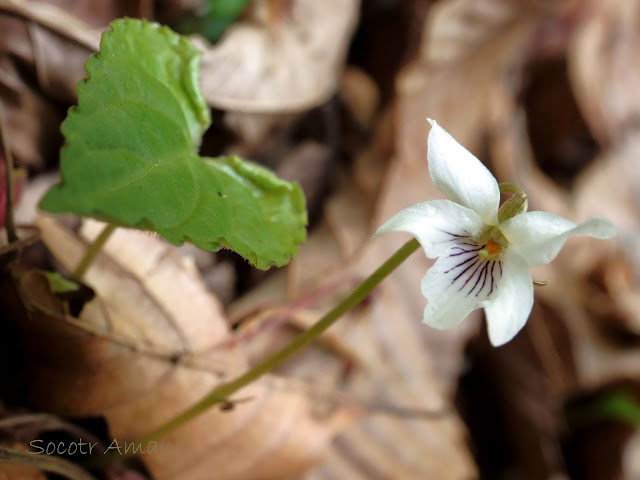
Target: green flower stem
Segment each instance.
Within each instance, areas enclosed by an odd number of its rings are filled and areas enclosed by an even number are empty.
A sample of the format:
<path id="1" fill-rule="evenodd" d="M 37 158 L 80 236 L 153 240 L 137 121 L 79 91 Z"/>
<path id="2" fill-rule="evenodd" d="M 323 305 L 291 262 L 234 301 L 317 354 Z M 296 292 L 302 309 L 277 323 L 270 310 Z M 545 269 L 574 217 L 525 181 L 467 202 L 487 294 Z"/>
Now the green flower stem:
<path id="1" fill-rule="evenodd" d="M 357 305 L 386 277 L 415 251 L 421 245 L 414 239 L 408 242 L 367 278 L 346 298 L 307 330 L 301 334 L 285 347 L 249 370 L 238 378 L 227 383 L 220 384 L 194 405 L 138 440 L 137 443 L 143 443 L 155 440 L 184 425 L 208 409 L 215 404 L 227 402 L 230 396 L 253 381 L 277 367 L 293 355 L 309 344 L 345 313 Z"/>
<path id="2" fill-rule="evenodd" d="M 90 245 L 81 261 L 78 265 L 73 273 L 73 278 L 76 280 L 82 280 L 82 278 L 103 246 L 106 242 L 117 226 L 113 224 L 107 224 L 99 235 Z"/>

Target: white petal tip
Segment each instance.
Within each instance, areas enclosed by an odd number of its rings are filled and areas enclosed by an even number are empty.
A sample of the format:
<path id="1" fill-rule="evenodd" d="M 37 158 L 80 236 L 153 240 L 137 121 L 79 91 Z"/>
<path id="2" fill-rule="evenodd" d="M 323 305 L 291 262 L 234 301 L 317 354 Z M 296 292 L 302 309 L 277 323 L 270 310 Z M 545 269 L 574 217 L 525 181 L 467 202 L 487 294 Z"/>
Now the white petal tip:
<path id="1" fill-rule="evenodd" d="M 427 118 L 427 121 L 431 124 L 429 125 L 436 126 L 437 124 L 438 123 L 434 120 L 430 118 Z"/>
<path id="2" fill-rule="evenodd" d="M 376 239 L 384 234 L 392 232 L 402 232 L 406 231 L 403 227 L 402 222 L 398 222 L 399 218 L 402 219 L 403 217 L 402 215 L 403 211 L 401 211 L 378 228 L 376 232 L 373 234 L 372 239 Z"/>
<path id="3" fill-rule="evenodd" d="M 521 331 L 524 326 L 524 323 L 514 328 L 514 324 L 506 324 L 506 323 L 498 328 L 497 329 L 495 324 L 488 326 L 488 334 L 490 342 L 493 347 L 500 347 L 508 343 L 515 338 L 516 335 Z"/>
<path id="4" fill-rule="evenodd" d="M 508 337 L 496 338 L 489 338 L 492 346 L 497 348 L 503 346 L 512 340 L 515 336 L 515 333 L 513 336 L 506 338 Z"/>
<path id="5" fill-rule="evenodd" d="M 387 231 L 383 229 L 384 224 L 382 227 L 381 227 L 373 234 L 372 239 L 376 239 L 381 236 L 385 233 L 387 233 Z"/>
<path id="6" fill-rule="evenodd" d="M 600 225 L 600 232 L 599 232 L 601 236 L 598 238 L 605 239 L 610 239 L 616 236 L 617 232 L 615 227 L 608 219 L 598 218 Z"/>
<path id="7" fill-rule="evenodd" d="M 586 221 L 575 229 L 577 234 L 585 235 L 604 240 L 613 238 L 616 234 L 616 229 L 610 221 L 601 217 L 596 217 Z"/>

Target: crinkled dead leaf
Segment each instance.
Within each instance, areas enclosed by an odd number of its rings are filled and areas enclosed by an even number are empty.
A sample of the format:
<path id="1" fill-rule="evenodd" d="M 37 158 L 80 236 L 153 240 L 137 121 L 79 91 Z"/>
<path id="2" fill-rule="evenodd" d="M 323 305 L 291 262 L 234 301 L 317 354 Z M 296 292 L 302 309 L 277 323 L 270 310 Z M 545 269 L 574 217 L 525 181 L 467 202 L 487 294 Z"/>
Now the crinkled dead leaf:
<path id="1" fill-rule="evenodd" d="M 637 52 L 640 47 L 640 33 L 637 27 L 640 20 L 640 4 L 634 0 L 611 0 L 595 2 L 588 8 L 584 8 L 580 23 L 571 43 L 568 53 L 569 69 L 576 98 L 590 127 L 597 138 L 604 144 L 620 139 L 626 135 L 628 129 L 635 130 L 638 113 L 638 103 L 630 100 L 636 98 L 640 92 L 640 59 Z"/>
<path id="2" fill-rule="evenodd" d="M 39 454 L 21 444 L 12 447 L 4 445 L 0 446 L 0 479 L 11 479 L 18 478 L 22 480 L 39 480 L 45 478 L 44 472 L 72 480 L 96 480 L 93 476 L 70 461 L 51 454 L 47 453 L 45 449 Z"/>
<path id="3" fill-rule="evenodd" d="M 337 89 L 350 39 L 358 18 L 360 0 L 334 0 L 319 2 L 312 0 L 273 1 L 258 0 L 253 2 L 244 20 L 231 26 L 220 41 L 211 47 L 203 46 L 202 73 L 202 88 L 205 99 L 209 105 L 227 111 L 224 117 L 224 124 L 253 150 L 260 149 L 276 131 L 287 127 L 296 116 L 327 101 Z"/>
<path id="4" fill-rule="evenodd" d="M 308 210 L 312 218 L 324 199 L 324 190 L 326 186 L 326 179 L 334 157 L 330 148 L 318 142 L 309 140 L 301 143 L 280 159 L 276 173 L 285 180 L 298 182 L 303 190 Z"/>
<path id="5" fill-rule="evenodd" d="M 210 105 L 221 109 L 239 112 L 268 113 L 298 112 L 310 109 L 326 101 L 335 91 L 350 38 L 358 17 L 359 0 L 328 0 L 320 2 L 313 0 L 292 0 L 281 10 L 275 10 L 276 1 L 259 0 L 254 3 L 252 16 L 232 26 L 218 44 L 204 51 L 202 62 L 202 86 L 204 97 Z"/>
<path id="6" fill-rule="evenodd" d="M 7 463 L 0 463 L 0 479 L 5 480 L 19 479 L 22 480 L 47 480 L 43 472 L 36 468 L 22 465 Z M 24 446 L 20 447 L 24 449 Z"/>
<path id="7" fill-rule="evenodd" d="M 119 11 L 113 4 L 105 8 L 104 2 L 57 2 L 40 2 L 28 0 L 0 0 L 0 69 L 3 73 L 0 78 L 0 103 L 6 112 L 9 136 L 17 165 L 43 168 L 50 159 L 55 157 L 61 142 L 59 126 L 63 118 L 58 102 L 69 105 L 75 101 L 75 84 L 85 76 L 83 65 L 90 53 L 97 51 L 101 32 L 84 21 L 91 18 L 93 25 L 105 25 L 114 16 L 123 15 L 127 9 Z M 26 81 L 25 72 L 33 81 Z"/>
<path id="8" fill-rule="evenodd" d="M 6 219 L 7 189 L 6 178 L 6 164 L 4 160 L 2 151 L 0 149 L 0 228 L 4 228 Z M 11 178 L 13 189 L 13 194 L 12 205 L 15 206 L 18 202 L 27 180 L 27 173 L 25 169 L 12 169 Z"/>
<path id="9" fill-rule="evenodd" d="M 640 478 L 640 431 L 636 431 L 629 441 L 626 444 L 623 452 L 622 469 L 623 478 L 629 479 Z"/>
<path id="10" fill-rule="evenodd" d="M 522 62 L 522 53 L 546 9 L 534 1 L 486 0 L 450 0 L 436 3 L 430 10 L 424 26 L 421 47 L 417 60 L 397 79 L 401 106 L 405 112 L 402 122 L 406 140 L 398 142 L 403 153 L 418 162 L 423 162 L 426 154 L 426 117 L 434 118 L 462 144 L 472 148 L 478 141 L 478 136 L 487 125 L 487 117 L 491 115 L 495 87 L 513 80 L 508 73 Z"/>
<path id="11" fill-rule="evenodd" d="M 120 230 L 114 234 L 85 277 L 97 293 L 96 299 L 85 305 L 78 320 L 65 316 L 55 302 L 43 304 L 39 297 L 32 298 L 33 285 L 22 290 L 26 304 L 34 311 L 30 321 L 21 325 L 30 358 L 31 399 L 35 405 L 44 410 L 75 417 L 105 416 L 112 438 L 131 441 L 150 431 L 194 403 L 221 381 L 230 380 L 247 369 L 245 354 L 238 348 L 210 349 L 231 337 L 219 302 L 208 293 L 195 272 L 161 240 L 138 232 Z M 319 414 L 312 399 L 286 380 L 268 377 L 238 392 L 235 404 L 229 409 L 213 408 L 184 427 L 157 441 L 171 443 L 170 450 L 161 454 L 144 456 L 143 460 L 157 479 L 185 478 L 208 479 L 215 470 L 217 479 L 255 479 L 280 478 L 298 473 L 322 458 L 333 435 L 353 418 L 353 411 L 335 405 Z M 84 242 L 49 219 L 41 217 L 38 222 L 44 242 L 65 268 L 70 269 L 78 262 L 85 247 Z M 100 225 L 88 222 L 83 229 L 90 238 L 97 235 Z"/>
<path id="12" fill-rule="evenodd" d="M 362 70 L 355 67 L 350 66 L 345 69 L 340 81 L 340 98 L 353 117 L 361 128 L 370 128 L 374 121 L 376 112 L 380 105 L 380 92 L 378 87 L 374 80 Z"/>
<path id="13" fill-rule="evenodd" d="M 405 112 L 403 126 L 406 140 L 399 143 L 402 154 L 421 163 L 426 156 L 425 117 L 435 118 L 462 144 L 473 151 L 479 147 L 483 136 L 491 127 L 495 109 L 500 103 L 500 96 L 507 92 L 514 94 L 520 86 L 518 72 L 536 52 L 532 47 L 546 38 L 544 27 L 550 25 L 570 9 L 574 0 L 551 2 L 534 0 L 449 0 L 436 3 L 429 11 L 423 30 L 421 46 L 417 60 L 404 71 L 397 82 L 401 105 Z"/>
<path id="14" fill-rule="evenodd" d="M 88 2 L 81 0 L 53 0 L 45 1 L 23 0 L 0 0 L 0 103 L 6 112 L 9 135 L 16 160 L 16 164 L 41 169 L 53 158 L 57 158 L 57 151 L 61 143 L 59 127 L 64 115 L 59 106 L 73 104 L 76 98 L 75 85 L 85 76 L 84 63 L 91 53 L 98 51 L 101 32 L 112 19 L 123 16 L 149 16 L 148 2 L 141 0 L 125 2 Z"/>

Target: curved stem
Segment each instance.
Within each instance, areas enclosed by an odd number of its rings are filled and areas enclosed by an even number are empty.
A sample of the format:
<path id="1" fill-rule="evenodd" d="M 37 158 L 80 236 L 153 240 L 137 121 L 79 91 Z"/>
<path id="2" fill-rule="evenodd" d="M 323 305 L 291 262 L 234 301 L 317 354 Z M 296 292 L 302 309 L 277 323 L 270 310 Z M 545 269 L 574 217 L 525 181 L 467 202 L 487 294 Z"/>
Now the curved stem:
<path id="1" fill-rule="evenodd" d="M 99 252 L 110 236 L 117 227 L 115 224 L 107 224 L 99 235 L 90 245 L 81 261 L 78 265 L 73 273 L 73 278 L 76 280 L 82 280 L 82 278 Z"/>
<path id="2" fill-rule="evenodd" d="M 203 398 L 195 404 L 175 417 L 138 440 L 137 443 L 145 443 L 163 436 L 187 423 L 214 405 L 220 403 L 227 402 L 229 397 L 242 388 L 278 366 L 293 355 L 309 344 L 345 313 L 357 305 L 387 276 L 414 252 L 421 245 L 414 239 L 408 242 L 367 278 L 346 298 L 307 330 L 282 349 L 255 366 L 239 377 L 229 382 L 218 385 Z"/>

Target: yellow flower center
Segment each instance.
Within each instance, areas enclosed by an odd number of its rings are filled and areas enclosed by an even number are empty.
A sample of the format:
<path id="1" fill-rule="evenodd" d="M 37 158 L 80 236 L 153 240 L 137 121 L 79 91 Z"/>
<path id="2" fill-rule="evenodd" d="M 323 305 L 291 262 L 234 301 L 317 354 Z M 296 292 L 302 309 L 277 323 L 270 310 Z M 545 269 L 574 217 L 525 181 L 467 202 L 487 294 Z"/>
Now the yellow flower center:
<path id="1" fill-rule="evenodd" d="M 494 239 L 489 239 L 487 243 L 484 248 L 485 251 L 490 255 L 496 255 L 502 252 L 502 246 L 498 243 L 493 240 Z"/>

